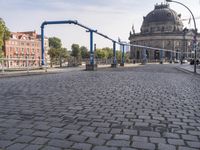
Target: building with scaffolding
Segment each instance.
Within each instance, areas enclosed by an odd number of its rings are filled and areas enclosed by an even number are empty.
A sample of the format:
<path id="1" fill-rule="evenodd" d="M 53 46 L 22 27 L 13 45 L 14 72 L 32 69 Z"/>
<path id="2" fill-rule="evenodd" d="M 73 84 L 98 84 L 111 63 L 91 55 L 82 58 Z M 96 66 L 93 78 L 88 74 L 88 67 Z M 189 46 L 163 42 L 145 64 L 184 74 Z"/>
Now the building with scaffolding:
<path id="1" fill-rule="evenodd" d="M 170 8 L 168 4 L 159 4 L 161 5 L 156 4 L 154 10 L 147 14 L 147 16 L 143 17 L 143 21 L 140 31 L 141 29 L 140 33 L 135 33 L 134 27 L 132 28 L 132 32 L 130 32 L 129 41 L 130 39 L 130 44 L 137 45 L 141 45 L 149 47 L 152 47 L 159 48 L 154 50 L 152 49 L 148 49 L 148 48 L 145 50 L 146 54 L 145 54 L 148 61 L 153 61 L 158 60 L 162 57 L 166 61 L 168 61 L 172 59 L 185 59 L 194 58 L 193 45 L 194 30 L 189 30 L 191 29 L 184 28 L 183 23 L 181 18 L 181 14 L 179 14 Z M 144 53 L 143 48 L 136 47 L 132 46 L 130 51 L 131 53 L 131 58 L 137 60 L 135 61 L 140 61 L 142 60 L 144 56 L 143 51 Z M 198 34 L 197 37 L 197 43 L 198 43 L 197 47 L 199 47 L 200 43 L 200 34 Z M 158 49 L 163 49 L 162 53 Z M 199 53 L 198 56 L 199 58 Z"/>

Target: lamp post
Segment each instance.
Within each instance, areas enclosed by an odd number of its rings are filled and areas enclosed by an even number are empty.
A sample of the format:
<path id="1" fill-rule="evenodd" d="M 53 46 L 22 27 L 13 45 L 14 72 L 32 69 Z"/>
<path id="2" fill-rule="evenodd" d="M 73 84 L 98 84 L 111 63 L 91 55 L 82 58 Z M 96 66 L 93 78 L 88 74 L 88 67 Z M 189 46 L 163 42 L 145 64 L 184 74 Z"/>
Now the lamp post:
<path id="1" fill-rule="evenodd" d="M 193 41 L 194 40 L 193 45 L 194 53 L 195 53 L 194 56 L 195 54 L 194 59 L 194 73 L 196 73 L 196 57 L 197 59 L 196 52 L 196 39 L 197 37 L 196 38 L 197 34 L 196 22 L 194 16 L 192 12 L 187 6 L 180 2 L 172 0 L 165 0 L 168 2 L 173 2 L 179 4 L 183 6 L 187 9 L 188 9 L 188 10 L 191 14 L 194 22 L 195 34 L 194 32 L 194 37 Z"/>

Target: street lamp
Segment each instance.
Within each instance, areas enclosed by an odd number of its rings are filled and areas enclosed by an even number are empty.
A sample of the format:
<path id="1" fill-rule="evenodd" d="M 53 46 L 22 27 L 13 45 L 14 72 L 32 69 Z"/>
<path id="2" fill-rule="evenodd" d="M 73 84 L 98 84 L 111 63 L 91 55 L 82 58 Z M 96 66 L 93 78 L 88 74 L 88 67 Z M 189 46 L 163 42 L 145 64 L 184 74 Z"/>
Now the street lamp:
<path id="1" fill-rule="evenodd" d="M 197 60 L 196 56 L 197 58 L 196 53 L 196 41 L 197 33 L 196 22 L 194 16 L 192 12 L 187 6 L 180 2 L 172 0 L 165 0 L 168 2 L 172 2 L 177 3 L 183 6 L 187 9 L 188 9 L 192 16 L 194 22 L 195 34 L 194 32 L 194 37 L 193 41 L 194 40 L 193 45 L 194 53 L 195 53 L 194 56 L 195 54 L 194 59 L 194 73 L 196 73 L 196 58 Z"/>

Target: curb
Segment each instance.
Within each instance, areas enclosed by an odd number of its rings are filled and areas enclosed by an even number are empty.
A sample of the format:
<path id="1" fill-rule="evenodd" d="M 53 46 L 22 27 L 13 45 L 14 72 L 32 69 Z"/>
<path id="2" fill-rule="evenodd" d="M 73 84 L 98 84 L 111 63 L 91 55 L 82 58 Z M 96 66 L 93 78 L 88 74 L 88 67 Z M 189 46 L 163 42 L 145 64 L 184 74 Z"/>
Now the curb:
<path id="1" fill-rule="evenodd" d="M 175 67 L 176 69 L 191 75 L 196 75 L 200 76 L 200 74 L 198 73 L 195 74 L 194 72 L 187 69 L 186 69 L 179 67 Z"/>
<path id="2" fill-rule="evenodd" d="M 55 74 L 58 72 L 30 72 L 32 73 L 28 72 L 30 73 L 21 73 L 9 74 L 3 73 L 5 74 L 0 73 L 0 80 L 1 78 L 5 78 L 20 77 L 27 76 L 40 75 L 51 74 Z"/>

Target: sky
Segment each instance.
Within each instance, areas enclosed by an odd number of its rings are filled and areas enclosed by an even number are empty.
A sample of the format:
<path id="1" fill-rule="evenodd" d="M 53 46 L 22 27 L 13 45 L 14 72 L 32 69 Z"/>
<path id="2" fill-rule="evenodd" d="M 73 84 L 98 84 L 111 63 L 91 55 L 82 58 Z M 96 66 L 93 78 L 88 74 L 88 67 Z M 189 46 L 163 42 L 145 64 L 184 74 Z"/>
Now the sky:
<path id="1" fill-rule="evenodd" d="M 129 34 L 132 29 L 133 24 L 136 32 L 136 33 L 140 32 L 140 28 L 143 20 L 143 16 L 146 16 L 149 12 L 153 10 L 156 3 L 160 4 L 165 2 L 165 0 L 0 0 L 0 16 L 5 22 L 10 31 L 15 32 L 28 31 L 32 31 L 36 30 L 37 34 L 41 34 L 40 27 L 43 21 L 73 20 L 78 20 L 80 23 L 97 30 L 102 33 L 116 40 L 119 38 L 123 41 L 128 41 Z M 81 46 L 85 46 L 89 48 L 89 33 L 85 32 L 85 29 L 79 27 L 74 25 L 65 24 L 63 25 L 51 25 L 45 26 L 45 36 L 50 37 L 56 36 L 62 40 L 62 46 L 70 50 L 73 43 L 77 43 Z M 179 0 L 191 9 L 195 17 L 200 17 L 200 0 Z M 190 18 L 190 14 L 188 10 L 182 6 L 174 3 L 170 3 L 170 7 L 174 10 L 179 14 L 180 12 L 183 19 Z M 97 48 L 108 47 L 112 47 L 112 42 L 105 39 L 97 35 L 94 35 L 94 42 Z M 184 21 L 184 25 L 189 28 L 193 28 L 193 24 L 188 25 L 188 21 Z M 200 19 L 196 19 L 197 27 L 198 29 L 200 26 Z"/>

